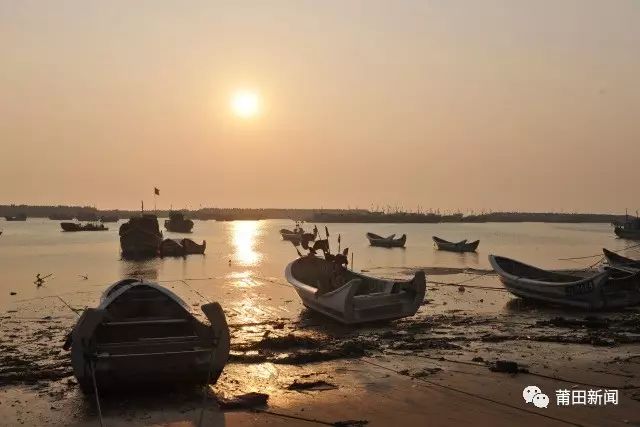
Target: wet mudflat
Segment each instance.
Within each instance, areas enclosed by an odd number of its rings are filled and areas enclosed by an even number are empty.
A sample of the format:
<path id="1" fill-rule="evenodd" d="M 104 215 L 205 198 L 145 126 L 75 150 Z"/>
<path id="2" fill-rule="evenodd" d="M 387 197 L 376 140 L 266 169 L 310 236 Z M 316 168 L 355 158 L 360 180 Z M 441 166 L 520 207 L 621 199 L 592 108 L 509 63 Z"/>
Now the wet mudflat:
<path id="1" fill-rule="evenodd" d="M 132 393 L 102 396 L 102 411 L 108 425 L 197 425 L 201 412 L 206 425 L 386 425 L 398 419 L 419 423 L 432 419 L 435 425 L 458 425 L 463 422 L 498 425 L 632 425 L 640 423 L 640 314 L 636 309 L 615 313 L 585 313 L 526 303 L 501 290 L 497 278 L 487 271 L 428 270 L 430 283 L 425 302 L 415 317 L 357 327 L 345 327 L 303 308 L 292 291 L 259 300 L 255 287 L 248 287 L 246 299 L 225 308 L 232 335 L 232 356 L 220 380 L 208 392 L 203 404 L 201 389 L 173 390 L 161 393 Z M 2 335 L 0 339 L 0 410 L 7 425 L 98 425 L 94 401 L 80 392 L 73 377 L 67 353 L 60 348 L 76 317 L 70 310 L 64 311 L 47 300 L 31 300 L 1 314 Z M 526 385 L 538 385 L 554 402 L 556 389 L 619 389 L 619 404 L 598 407 L 580 406 L 538 408 L 524 403 L 521 392 Z M 254 392 L 268 394 L 267 404 L 253 402 L 243 409 L 222 410 L 216 401 Z M 371 274 L 386 277 L 404 277 L 412 272 L 391 268 L 372 268 Z M 179 293 L 180 288 L 197 311 L 197 296 L 182 282 L 166 284 Z M 67 300 L 74 309 L 90 304 L 95 295 L 83 294 Z M 245 276 L 242 280 L 259 283 L 269 280 L 285 285 L 282 279 Z M 198 286 L 216 286 L 215 279 Z"/>

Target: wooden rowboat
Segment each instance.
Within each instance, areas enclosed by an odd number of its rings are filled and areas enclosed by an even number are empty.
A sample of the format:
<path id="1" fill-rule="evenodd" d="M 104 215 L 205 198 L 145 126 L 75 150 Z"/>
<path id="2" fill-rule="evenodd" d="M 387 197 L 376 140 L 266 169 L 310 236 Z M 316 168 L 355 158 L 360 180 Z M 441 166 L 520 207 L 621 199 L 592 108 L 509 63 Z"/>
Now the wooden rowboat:
<path id="1" fill-rule="evenodd" d="M 622 256 L 618 254 L 603 248 L 603 252 L 606 259 L 609 265 L 613 266 L 630 268 L 635 269 L 640 269 L 640 260 L 636 260 Z"/>
<path id="2" fill-rule="evenodd" d="M 380 320 L 397 319 L 414 315 L 423 301 L 426 290 L 426 280 L 424 271 L 418 271 L 412 280 L 404 281 L 392 281 L 375 278 L 356 273 L 337 263 L 312 255 L 305 255 L 292 262 L 286 267 L 285 274 L 288 281 L 295 289 L 305 306 L 345 324 L 352 324 Z"/>
<path id="3" fill-rule="evenodd" d="M 451 242 L 440 238 L 436 236 L 431 236 L 436 245 L 439 250 L 451 251 L 456 252 L 475 252 L 480 242 L 479 240 L 468 243 L 466 239 L 458 242 Z"/>
<path id="4" fill-rule="evenodd" d="M 206 240 L 202 244 L 198 244 L 192 240 L 184 238 L 186 239 L 166 239 L 161 242 L 160 247 L 160 256 L 184 256 L 194 254 L 204 254 L 206 247 Z"/>
<path id="5" fill-rule="evenodd" d="M 404 234 L 400 237 L 396 239 L 394 233 L 390 236 L 386 237 L 382 237 L 376 234 L 372 233 L 367 233 L 366 236 L 371 246 L 385 247 L 389 248 L 396 247 L 404 247 L 406 240 L 406 234 Z"/>
<path id="6" fill-rule="evenodd" d="M 512 259 L 498 256 L 490 255 L 489 262 L 499 276 L 501 281 L 508 290 L 518 297 L 589 310 L 613 309 L 640 304 L 640 271 L 634 272 L 629 272 L 613 269 L 607 269 L 593 273 L 587 273 L 583 276 L 561 272 L 550 271 L 531 266 Z"/>
<path id="7" fill-rule="evenodd" d="M 192 314 L 189 306 L 170 290 L 156 283 L 140 281 L 136 279 L 126 279 L 113 284 L 103 294 L 98 307 L 85 309 L 65 344 L 65 349 L 71 349 L 71 357 L 74 373 L 83 392 L 93 392 L 94 380 L 98 390 L 163 384 L 169 386 L 180 383 L 202 384 L 216 382 L 227 361 L 229 353 L 229 331 L 223 311 L 217 302 L 205 304 L 201 307 L 209 323 L 203 323 Z"/>

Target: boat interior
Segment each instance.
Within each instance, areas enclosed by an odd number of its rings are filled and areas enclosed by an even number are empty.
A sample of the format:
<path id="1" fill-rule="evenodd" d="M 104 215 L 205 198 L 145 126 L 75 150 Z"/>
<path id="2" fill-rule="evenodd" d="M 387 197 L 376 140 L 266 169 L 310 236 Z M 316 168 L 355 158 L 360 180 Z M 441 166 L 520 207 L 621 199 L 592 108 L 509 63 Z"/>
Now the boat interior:
<path id="1" fill-rule="evenodd" d="M 306 256 L 301 258 L 292 265 L 292 275 L 298 280 L 312 287 L 319 289 L 322 294 L 338 289 L 354 279 L 361 279 L 355 295 L 369 295 L 387 291 L 389 281 L 363 276 L 358 274 L 336 263 L 330 262 L 315 256 Z M 390 293 L 399 293 L 407 282 L 395 282 Z"/>

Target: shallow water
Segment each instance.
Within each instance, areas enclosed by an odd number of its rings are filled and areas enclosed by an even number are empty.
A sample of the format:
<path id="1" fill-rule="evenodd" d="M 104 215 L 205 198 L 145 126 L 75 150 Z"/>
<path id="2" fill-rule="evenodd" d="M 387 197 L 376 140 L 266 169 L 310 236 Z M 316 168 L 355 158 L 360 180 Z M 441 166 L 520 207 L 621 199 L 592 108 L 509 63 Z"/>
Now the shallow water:
<path id="1" fill-rule="evenodd" d="M 0 269 L 3 283 L 0 295 L 0 309 L 17 308 L 27 300 L 43 297 L 45 311 L 66 310 L 62 301 L 51 296 L 58 295 L 71 306 L 78 307 L 95 303 L 101 291 L 113 281 L 132 276 L 168 282 L 180 295 L 190 294 L 194 302 L 203 298 L 221 301 L 226 311 L 233 310 L 247 321 L 272 316 L 292 316 L 301 310 L 296 295 L 284 280 L 283 271 L 287 263 L 296 257 L 295 250 L 290 243 L 282 241 L 278 229 L 294 227 L 291 221 L 279 220 L 219 222 L 213 221 L 195 221 L 194 232 L 189 235 L 164 232 L 165 237 L 177 238 L 186 236 L 198 241 L 207 240 L 206 256 L 193 255 L 186 258 L 169 258 L 138 262 L 121 260 L 119 251 L 118 224 L 108 224 L 109 231 L 67 233 L 61 232 L 58 221 L 34 218 L 24 222 L 0 222 Z M 355 270 L 374 270 L 383 266 L 387 275 L 395 268 L 446 267 L 488 269 L 487 255 L 491 253 L 509 256 L 529 263 L 552 268 L 581 268 L 596 262 L 598 257 L 566 262 L 558 259 L 599 254 L 603 246 L 617 251 L 634 243 L 616 238 L 608 224 L 488 223 L 482 224 L 329 224 L 332 247 L 337 248 L 337 234 L 341 235 L 342 247 L 348 246 L 354 255 Z M 451 240 L 481 240 L 478 253 L 462 254 L 435 251 L 431 238 L 432 234 Z M 367 230 L 382 235 L 407 233 L 406 249 L 390 249 L 370 247 L 365 237 Z M 36 273 L 53 275 L 38 289 L 34 283 Z M 627 255 L 640 257 L 636 250 L 629 250 Z M 324 234 L 324 225 L 318 224 L 320 229 Z"/>

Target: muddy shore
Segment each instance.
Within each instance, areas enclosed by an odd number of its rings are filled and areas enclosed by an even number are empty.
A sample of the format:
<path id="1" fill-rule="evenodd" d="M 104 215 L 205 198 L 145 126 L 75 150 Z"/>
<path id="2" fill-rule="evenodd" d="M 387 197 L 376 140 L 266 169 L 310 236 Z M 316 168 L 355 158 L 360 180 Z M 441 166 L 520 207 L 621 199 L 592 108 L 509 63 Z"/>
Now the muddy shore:
<path id="1" fill-rule="evenodd" d="M 464 422 L 479 425 L 640 425 L 640 314 L 637 309 L 614 313 L 588 313 L 528 304 L 501 290 L 495 276 L 474 270 L 480 278 L 462 285 L 452 286 L 474 276 L 467 271 L 446 269 L 431 272 L 426 301 L 414 318 L 353 328 L 342 326 L 306 310 L 291 300 L 273 302 L 287 307 L 286 315 L 245 321 L 235 312 L 227 312 L 232 334 L 232 355 L 219 382 L 209 390 L 203 406 L 202 390 L 176 390 L 160 394 L 134 394 L 102 397 L 102 411 L 107 425 L 196 425 L 203 407 L 204 425 L 387 425 L 400 419 L 410 425 L 430 421 L 434 425 L 459 425 Z M 62 341 L 77 317 L 70 310 L 54 316 L 44 309 L 49 302 L 36 300 L 20 304 L 0 315 L 0 425 L 98 425 L 95 403 L 78 390 Z M 554 400 L 556 389 L 619 389 L 619 405 L 594 407 L 581 406 L 537 408 L 524 403 L 521 390 L 528 385 L 537 385 Z M 268 394 L 268 402 L 253 409 L 227 412 L 220 409 L 215 398 L 228 398 L 253 391 Z M 395 277 L 411 272 L 379 269 L 374 274 Z M 91 303 L 92 296 L 82 296 L 73 303 L 78 309 Z"/>

